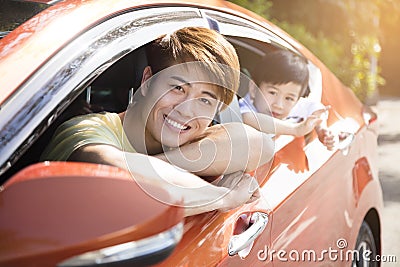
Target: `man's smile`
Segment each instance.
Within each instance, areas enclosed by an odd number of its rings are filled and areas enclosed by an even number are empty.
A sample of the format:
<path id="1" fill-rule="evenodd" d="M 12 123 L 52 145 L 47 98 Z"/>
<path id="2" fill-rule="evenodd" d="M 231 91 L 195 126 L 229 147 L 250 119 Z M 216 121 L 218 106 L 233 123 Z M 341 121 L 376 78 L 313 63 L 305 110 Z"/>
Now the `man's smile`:
<path id="1" fill-rule="evenodd" d="M 163 115 L 164 119 L 165 122 L 169 125 L 181 131 L 189 130 L 191 127 L 187 125 L 181 124 L 181 123 L 171 119 L 166 116 L 168 115 Z"/>

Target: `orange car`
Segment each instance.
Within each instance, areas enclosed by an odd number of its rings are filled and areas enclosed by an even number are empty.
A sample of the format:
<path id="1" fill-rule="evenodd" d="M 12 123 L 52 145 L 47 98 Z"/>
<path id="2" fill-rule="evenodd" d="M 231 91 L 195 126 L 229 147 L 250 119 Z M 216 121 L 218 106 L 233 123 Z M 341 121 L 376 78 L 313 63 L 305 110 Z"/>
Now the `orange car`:
<path id="1" fill-rule="evenodd" d="M 378 178 L 377 161 L 377 117 L 308 50 L 276 26 L 256 15 L 227 1 L 183 1 L 68 0 L 64 1 L 39 1 L 53 4 L 0 39 L 0 141 L 0 172 L 2 185 L 0 193 L 0 266 L 134 266 L 156 264 L 163 266 L 302 266 L 378 266 L 381 249 L 381 223 L 382 193 Z M 224 213 L 215 211 L 183 219 L 182 209 L 157 202 L 144 194 L 126 172 L 114 167 L 86 163 L 58 162 L 38 163 L 39 156 L 57 126 L 88 105 L 117 112 L 125 109 L 133 92 L 140 82 L 138 73 L 145 64 L 143 46 L 163 34 L 185 26 L 209 27 L 222 33 L 237 49 L 242 67 L 250 71 L 255 69 L 262 55 L 276 49 L 290 50 L 306 58 L 309 64 L 311 97 L 331 107 L 327 121 L 329 128 L 345 137 L 333 151 L 328 151 L 313 134 L 306 139 L 287 136 L 276 137 L 276 155 L 271 165 L 262 166 L 253 173 L 260 183 L 261 199 Z M 239 106 L 235 100 L 219 119 L 221 123 L 238 119 L 233 113 Z M 244 86 L 239 92 L 239 97 L 247 93 Z"/>

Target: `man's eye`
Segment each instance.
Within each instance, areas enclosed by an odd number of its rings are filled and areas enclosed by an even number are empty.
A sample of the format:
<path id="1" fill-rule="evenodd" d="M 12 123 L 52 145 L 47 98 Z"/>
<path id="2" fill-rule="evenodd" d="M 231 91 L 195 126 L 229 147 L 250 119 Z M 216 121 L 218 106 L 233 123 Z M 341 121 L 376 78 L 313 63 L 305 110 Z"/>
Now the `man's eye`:
<path id="1" fill-rule="evenodd" d="M 278 94 L 274 91 L 269 91 L 268 93 L 271 95 L 275 95 Z"/>
<path id="2" fill-rule="evenodd" d="M 183 91 L 183 87 L 181 86 L 175 86 L 176 89 L 179 90 Z"/>
<path id="3" fill-rule="evenodd" d="M 293 102 L 295 101 L 295 99 L 291 97 L 287 97 L 286 100 Z"/>
<path id="4" fill-rule="evenodd" d="M 184 91 L 184 88 L 182 86 L 178 85 L 174 86 L 174 89 L 182 92 Z"/>
<path id="5" fill-rule="evenodd" d="M 206 98 L 200 98 L 201 101 L 206 104 L 211 105 L 211 101 Z"/>

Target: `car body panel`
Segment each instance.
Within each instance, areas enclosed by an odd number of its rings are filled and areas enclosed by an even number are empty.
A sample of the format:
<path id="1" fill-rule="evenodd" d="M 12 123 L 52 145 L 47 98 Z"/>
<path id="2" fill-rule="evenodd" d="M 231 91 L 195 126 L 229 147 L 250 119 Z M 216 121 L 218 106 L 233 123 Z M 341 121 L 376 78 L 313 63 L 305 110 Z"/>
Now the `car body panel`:
<path id="1" fill-rule="evenodd" d="M 358 229 L 358 224 L 361 218 L 357 218 L 355 212 L 357 207 L 355 199 L 352 196 L 354 191 L 353 184 L 352 173 L 347 171 L 352 168 L 355 162 L 343 160 L 341 151 L 337 151 L 323 167 L 319 169 L 313 174 L 286 199 L 279 203 L 279 207 L 274 210 L 274 223 L 271 235 L 272 243 L 271 250 L 278 251 L 282 250 L 288 252 L 294 250 L 300 253 L 311 249 L 316 252 L 316 260 L 312 260 L 306 261 L 308 266 L 314 265 L 319 266 L 322 260 L 329 261 L 327 256 L 324 258 L 321 252 L 330 248 L 338 250 L 336 242 L 341 239 L 345 239 L 348 244 L 349 248 L 355 247 L 356 236 L 349 236 L 352 228 Z M 284 181 L 301 178 L 302 174 L 296 174 L 292 172 L 285 172 L 287 179 Z M 287 261 L 275 259 L 274 266 L 288 265 Z M 289 261 L 293 266 L 297 266 L 300 261 Z M 266 187 L 270 193 L 273 188 L 267 184 Z M 346 267 L 349 262 L 342 262 Z M 288 253 L 282 258 L 288 258 Z M 348 166 L 343 166 L 344 161 Z M 349 158 L 353 158 L 351 154 Z"/>

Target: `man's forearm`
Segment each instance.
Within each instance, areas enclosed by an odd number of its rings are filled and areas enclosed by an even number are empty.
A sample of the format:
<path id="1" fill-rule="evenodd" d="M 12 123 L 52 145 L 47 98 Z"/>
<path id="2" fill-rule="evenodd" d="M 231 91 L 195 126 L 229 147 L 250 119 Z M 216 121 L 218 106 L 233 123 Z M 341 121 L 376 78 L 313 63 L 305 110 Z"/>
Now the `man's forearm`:
<path id="1" fill-rule="evenodd" d="M 209 176 L 219 175 L 239 171 L 250 171 L 255 169 L 259 166 L 266 163 L 272 158 L 274 149 L 272 140 L 266 135 L 248 126 L 241 123 L 228 123 L 230 124 L 218 125 L 211 127 L 205 138 L 193 143 L 186 144 L 177 149 L 171 150 L 156 156 L 161 159 L 198 175 Z"/>

